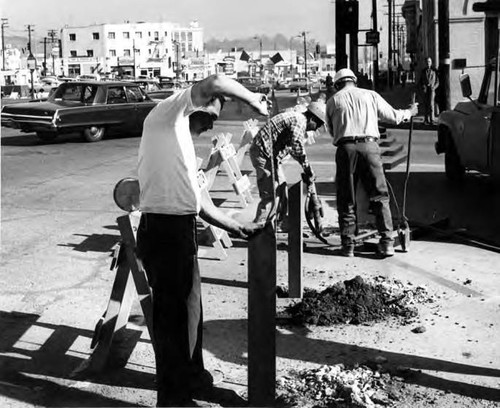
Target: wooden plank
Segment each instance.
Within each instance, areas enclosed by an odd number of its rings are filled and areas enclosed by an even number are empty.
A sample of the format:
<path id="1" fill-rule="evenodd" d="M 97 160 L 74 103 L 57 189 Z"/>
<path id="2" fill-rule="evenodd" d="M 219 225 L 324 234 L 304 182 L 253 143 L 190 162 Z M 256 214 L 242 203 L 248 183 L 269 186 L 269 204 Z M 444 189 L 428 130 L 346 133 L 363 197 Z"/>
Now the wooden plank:
<path id="1" fill-rule="evenodd" d="M 118 224 L 125 246 L 125 251 L 127 260 L 135 285 L 141 307 L 145 318 L 151 341 L 154 348 L 153 319 L 153 314 L 152 293 L 147 278 L 146 273 L 139 259 L 137 258 L 135 249 L 136 247 L 136 242 L 135 238 L 138 222 L 137 215 L 130 214 L 128 215 L 119 217 L 117 220 Z"/>
<path id="2" fill-rule="evenodd" d="M 303 217 L 304 205 L 303 182 L 299 181 L 289 189 L 289 200 L 288 204 L 289 210 L 288 255 L 288 276 L 289 298 L 302 298 L 303 292 L 302 272 L 303 238 Z"/>
<path id="3" fill-rule="evenodd" d="M 268 223 L 264 230 L 248 241 L 248 279 L 249 283 L 248 300 L 248 385 L 249 405 L 253 407 L 271 407 L 275 405 L 276 358 L 276 256 L 277 252 L 276 241 L 275 223 Z"/>

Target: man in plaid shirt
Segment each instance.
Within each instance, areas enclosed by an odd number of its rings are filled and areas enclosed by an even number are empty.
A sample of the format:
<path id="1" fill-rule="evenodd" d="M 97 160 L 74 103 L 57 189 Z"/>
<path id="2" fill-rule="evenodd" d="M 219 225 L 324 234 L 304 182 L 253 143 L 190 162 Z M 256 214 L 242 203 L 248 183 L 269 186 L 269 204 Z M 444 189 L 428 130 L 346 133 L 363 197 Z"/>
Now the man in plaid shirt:
<path id="1" fill-rule="evenodd" d="M 255 222 L 261 222 L 265 221 L 272 207 L 274 192 L 278 186 L 286 182 L 280 163 L 290 154 L 302 167 L 306 180 L 314 180 L 314 174 L 308 162 L 304 146 L 307 137 L 307 131 L 315 131 L 323 125 L 325 121 L 326 104 L 319 102 L 311 102 L 305 111 L 290 111 L 277 114 L 262 127 L 254 138 L 250 150 L 250 159 L 256 171 L 257 183 L 261 200 L 258 206 Z M 286 208 L 286 202 L 281 208 Z"/>

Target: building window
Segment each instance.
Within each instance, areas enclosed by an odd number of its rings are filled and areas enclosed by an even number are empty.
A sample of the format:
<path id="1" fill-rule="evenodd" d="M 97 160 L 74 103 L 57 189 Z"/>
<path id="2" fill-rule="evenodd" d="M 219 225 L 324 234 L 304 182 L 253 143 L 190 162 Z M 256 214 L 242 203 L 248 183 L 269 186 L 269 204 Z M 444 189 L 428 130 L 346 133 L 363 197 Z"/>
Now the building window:
<path id="1" fill-rule="evenodd" d="M 165 37 L 169 36 L 168 35 L 167 31 L 165 31 L 164 34 Z"/>
<path id="2" fill-rule="evenodd" d="M 130 37 L 130 33 L 128 32 L 123 32 L 123 38 L 125 39 L 129 39 Z"/>
<path id="3" fill-rule="evenodd" d="M 124 54 L 122 54 L 126 57 L 130 57 L 131 53 L 130 49 L 124 49 Z"/>
<path id="4" fill-rule="evenodd" d="M 77 51 L 75 50 L 71 50 L 70 52 L 70 56 L 73 57 L 77 57 Z"/>
<path id="5" fill-rule="evenodd" d="M 109 50 L 109 55 L 112 57 L 116 57 L 116 50 L 112 49 Z"/>
<path id="6" fill-rule="evenodd" d="M 140 55 L 140 49 L 135 48 L 137 49 L 135 49 L 135 54 L 138 55 Z"/>
<path id="7" fill-rule="evenodd" d="M 93 40 L 99 40 L 99 33 L 95 32 L 91 35 L 93 35 Z"/>
<path id="8" fill-rule="evenodd" d="M 192 32 L 188 32 L 188 41 L 192 41 L 193 35 L 193 33 Z"/>
<path id="9" fill-rule="evenodd" d="M 151 37 L 151 32 L 148 32 L 148 37 Z"/>
<path id="10" fill-rule="evenodd" d="M 190 41 L 188 44 L 188 51 L 192 51 L 193 49 L 192 44 Z"/>
<path id="11" fill-rule="evenodd" d="M 135 37 L 139 39 L 143 38 L 142 37 L 142 32 L 135 32 Z"/>
<path id="12" fill-rule="evenodd" d="M 115 32 L 109 32 L 108 35 L 108 39 L 115 39 Z"/>
<path id="13" fill-rule="evenodd" d="M 169 50 L 168 52 L 168 49 L 165 49 L 165 54 L 168 54 Z"/>
<path id="14" fill-rule="evenodd" d="M 94 55 L 93 50 L 87 50 L 87 57 L 93 57 Z"/>
<path id="15" fill-rule="evenodd" d="M 181 35 L 181 37 L 182 41 L 186 41 L 186 32 L 182 32 Z"/>
<path id="16" fill-rule="evenodd" d="M 157 41 L 159 40 L 159 33 L 160 32 L 156 31 L 154 33 L 154 40 Z"/>
<path id="17" fill-rule="evenodd" d="M 151 55 L 152 54 L 152 50 L 150 49 L 148 49 L 148 54 Z"/>
<path id="18" fill-rule="evenodd" d="M 76 34 L 72 33 L 70 33 L 69 36 L 69 40 L 72 41 L 76 41 Z"/>

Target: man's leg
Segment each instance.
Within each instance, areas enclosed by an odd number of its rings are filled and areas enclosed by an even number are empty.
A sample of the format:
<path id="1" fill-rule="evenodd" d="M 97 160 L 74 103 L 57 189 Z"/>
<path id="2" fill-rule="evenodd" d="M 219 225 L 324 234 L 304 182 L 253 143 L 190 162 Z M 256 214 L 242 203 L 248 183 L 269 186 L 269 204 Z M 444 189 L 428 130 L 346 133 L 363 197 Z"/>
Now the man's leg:
<path id="1" fill-rule="evenodd" d="M 429 120 L 430 124 L 433 124 L 435 112 L 435 90 L 430 89 L 429 92 Z"/>
<path id="2" fill-rule="evenodd" d="M 336 154 L 336 176 L 337 198 L 337 207 L 340 231 L 343 250 L 348 257 L 353 255 L 355 231 L 356 231 L 355 194 L 355 172 L 357 160 L 356 144 L 345 144 L 338 146 Z"/>
<path id="3" fill-rule="evenodd" d="M 374 214 L 377 228 L 380 235 L 380 243 L 387 255 L 393 250 L 393 228 L 392 217 L 390 209 L 390 201 L 388 189 L 382 163 L 379 145 L 375 142 L 362 143 L 362 150 L 360 162 L 360 177 L 370 198 L 370 207 Z"/>
<path id="4" fill-rule="evenodd" d="M 266 220 L 272 207 L 274 194 L 273 191 L 275 188 L 272 175 L 272 161 L 269 157 L 265 156 L 256 145 L 252 145 L 249 151 L 249 155 L 253 166 L 256 172 L 256 176 L 257 186 L 259 191 L 260 201 L 258 205 L 254 222 L 261 222 Z"/>
<path id="5" fill-rule="evenodd" d="M 138 253 L 142 260 L 153 289 L 153 329 L 156 348 L 156 368 L 158 395 L 158 406 L 170 406 L 181 405 L 191 399 L 192 377 L 204 370 L 202 354 L 202 329 L 201 284 L 197 258 L 196 225 L 195 216 L 174 216 L 143 214 L 138 232 Z"/>

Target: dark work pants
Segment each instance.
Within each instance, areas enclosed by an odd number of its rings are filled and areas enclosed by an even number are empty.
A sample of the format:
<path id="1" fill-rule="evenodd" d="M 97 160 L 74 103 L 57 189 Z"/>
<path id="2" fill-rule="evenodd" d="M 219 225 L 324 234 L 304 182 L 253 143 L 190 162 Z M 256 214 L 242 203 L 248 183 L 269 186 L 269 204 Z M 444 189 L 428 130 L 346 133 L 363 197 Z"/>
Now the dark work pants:
<path id="1" fill-rule="evenodd" d="M 427 121 L 431 121 L 431 123 L 434 119 L 435 103 L 435 90 L 432 89 L 432 87 L 426 86 L 424 92 L 423 96 L 424 98 L 424 120 Z"/>
<path id="2" fill-rule="evenodd" d="M 153 294 L 153 328 L 156 351 L 156 370 L 158 397 L 158 406 L 166 406 L 173 405 L 189 398 L 192 385 L 190 381 L 204 370 L 202 354 L 202 325 L 201 282 L 197 257 L 196 215 L 182 215 L 144 214 L 143 212 L 137 234 L 137 253 L 145 268 Z"/>
<path id="3" fill-rule="evenodd" d="M 356 232 L 356 186 L 359 179 L 362 183 L 370 199 L 370 210 L 374 213 L 377 229 L 381 237 L 381 241 L 392 241 L 393 226 L 387 185 L 382 165 L 379 145 L 375 141 L 371 142 L 339 144 L 336 153 L 336 161 L 337 171 L 336 175 L 337 195 L 337 206 L 342 244 L 347 245 L 353 244 L 353 239 Z"/>

